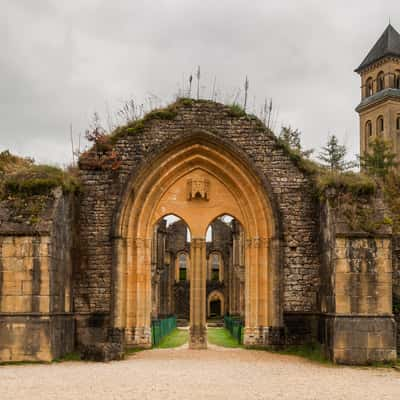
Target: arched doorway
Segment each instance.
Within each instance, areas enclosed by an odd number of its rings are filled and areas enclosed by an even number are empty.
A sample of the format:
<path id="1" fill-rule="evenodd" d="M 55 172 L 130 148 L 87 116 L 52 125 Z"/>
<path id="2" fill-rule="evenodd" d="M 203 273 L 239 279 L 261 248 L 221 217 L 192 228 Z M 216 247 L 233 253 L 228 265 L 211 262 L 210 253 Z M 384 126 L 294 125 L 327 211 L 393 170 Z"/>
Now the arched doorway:
<path id="1" fill-rule="evenodd" d="M 207 295 L 214 291 L 223 293 L 224 298 L 222 311 L 222 315 L 228 314 L 237 316 L 245 321 L 245 248 L 246 244 L 245 231 L 241 223 L 231 215 L 225 214 L 218 217 L 213 221 L 209 225 L 206 236 L 207 255 Z"/>
<path id="2" fill-rule="evenodd" d="M 152 295 L 152 318 L 156 319 L 174 315 L 180 318 L 189 319 L 189 289 L 190 267 L 190 246 L 191 236 L 189 228 L 183 220 L 177 216 L 171 214 L 163 217 L 155 224 L 152 242 L 151 257 L 152 285 L 151 289 Z"/>
<path id="3" fill-rule="evenodd" d="M 272 327 L 282 327 L 282 317 L 280 297 L 279 260 L 279 245 L 274 211 L 266 189 L 266 184 L 254 171 L 249 162 L 238 149 L 222 144 L 214 136 L 202 132 L 172 145 L 165 151 L 158 155 L 132 178 L 123 198 L 116 219 L 114 247 L 115 265 L 113 324 L 115 328 L 123 329 L 127 343 L 146 346 L 151 344 L 150 327 L 151 305 L 151 257 L 152 235 L 155 223 L 166 214 L 174 214 L 183 219 L 191 231 L 190 268 L 190 348 L 206 348 L 206 231 L 209 224 L 219 216 L 225 214 L 231 215 L 243 225 L 245 240 L 245 325 L 244 342 L 250 345 L 264 344 Z"/>
<path id="4" fill-rule="evenodd" d="M 224 298 L 223 294 L 219 291 L 214 291 L 209 294 L 207 304 L 207 317 L 210 318 L 215 318 L 222 317 L 224 313 L 223 314 L 224 306 Z"/>

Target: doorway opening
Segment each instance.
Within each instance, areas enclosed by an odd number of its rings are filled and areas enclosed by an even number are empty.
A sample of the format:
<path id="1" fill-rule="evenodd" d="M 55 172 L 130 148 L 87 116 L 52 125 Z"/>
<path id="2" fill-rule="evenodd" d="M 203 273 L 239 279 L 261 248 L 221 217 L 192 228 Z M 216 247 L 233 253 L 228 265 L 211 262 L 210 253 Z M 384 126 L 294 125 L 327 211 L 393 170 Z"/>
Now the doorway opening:
<path id="1" fill-rule="evenodd" d="M 244 300 L 245 280 L 244 230 L 241 224 L 234 216 L 227 214 L 223 214 L 212 221 L 209 225 L 206 232 L 207 268 L 207 280 L 206 284 L 207 300 L 207 320 L 213 320 L 224 317 L 226 315 L 234 315 L 244 320 L 245 314 Z"/>
<path id="2" fill-rule="evenodd" d="M 162 319 L 174 315 L 179 319 L 180 324 L 187 324 L 189 320 L 190 306 L 190 253 L 191 233 L 189 228 L 183 219 L 173 214 L 169 214 L 160 219 L 155 225 L 152 250 L 152 292 L 153 302 L 152 319 Z"/>

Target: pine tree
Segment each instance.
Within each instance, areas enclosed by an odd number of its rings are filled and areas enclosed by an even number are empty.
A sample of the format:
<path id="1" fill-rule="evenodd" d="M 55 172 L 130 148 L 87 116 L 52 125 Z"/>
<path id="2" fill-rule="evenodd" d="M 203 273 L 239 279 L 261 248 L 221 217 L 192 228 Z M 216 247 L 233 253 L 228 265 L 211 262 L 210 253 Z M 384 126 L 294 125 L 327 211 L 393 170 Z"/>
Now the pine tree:
<path id="1" fill-rule="evenodd" d="M 332 171 L 344 171 L 349 169 L 355 166 L 357 164 L 354 162 L 349 162 L 345 160 L 347 152 L 346 146 L 339 144 L 338 138 L 334 135 L 330 135 L 328 139 L 326 146 L 322 147 L 322 151 L 320 153 L 318 157 L 323 163 L 326 166 Z"/>
<path id="2" fill-rule="evenodd" d="M 282 126 L 281 132 L 279 136 L 280 140 L 283 142 L 293 150 L 294 150 L 304 157 L 308 157 L 312 154 L 314 150 L 312 149 L 307 150 L 303 150 L 301 144 L 301 133 L 298 129 L 294 129 L 290 126 Z"/>
<path id="3" fill-rule="evenodd" d="M 284 142 L 290 147 L 295 150 L 301 151 L 301 133 L 298 129 L 294 129 L 289 126 L 282 126 L 281 132 L 279 138 Z"/>
<path id="4" fill-rule="evenodd" d="M 388 176 L 389 172 L 398 164 L 395 160 L 396 154 L 391 151 L 391 147 L 389 143 L 383 139 L 378 137 L 370 143 L 370 151 L 365 154 L 366 155 L 360 157 L 361 165 L 365 170 L 369 174 L 376 177 L 384 179 Z"/>

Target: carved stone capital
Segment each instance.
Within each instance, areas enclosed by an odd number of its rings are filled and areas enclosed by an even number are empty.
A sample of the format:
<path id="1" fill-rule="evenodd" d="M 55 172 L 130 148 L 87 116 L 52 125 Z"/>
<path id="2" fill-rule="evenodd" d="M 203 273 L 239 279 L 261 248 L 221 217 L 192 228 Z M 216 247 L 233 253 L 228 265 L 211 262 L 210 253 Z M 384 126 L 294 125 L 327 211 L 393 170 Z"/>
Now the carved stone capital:
<path id="1" fill-rule="evenodd" d="M 209 188 L 210 184 L 208 180 L 199 178 L 200 179 L 189 179 L 187 182 L 187 199 L 188 201 L 195 200 L 204 200 L 208 201 L 209 199 Z"/>
<path id="2" fill-rule="evenodd" d="M 206 246 L 206 240 L 202 238 L 193 238 L 191 242 L 191 248 L 201 248 Z"/>

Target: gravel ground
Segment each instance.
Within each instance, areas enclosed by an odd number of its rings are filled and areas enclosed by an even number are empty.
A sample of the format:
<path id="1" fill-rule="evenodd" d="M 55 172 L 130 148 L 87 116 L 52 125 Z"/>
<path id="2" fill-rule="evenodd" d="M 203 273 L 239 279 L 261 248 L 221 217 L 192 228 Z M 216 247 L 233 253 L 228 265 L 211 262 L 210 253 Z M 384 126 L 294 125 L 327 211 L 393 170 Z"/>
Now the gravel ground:
<path id="1" fill-rule="evenodd" d="M 390 369 L 355 368 L 345 367 L 328 367 L 306 361 L 296 357 L 273 354 L 265 352 L 218 348 L 212 346 L 206 351 L 190 351 L 186 348 L 147 351 L 138 353 L 124 361 L 105 364 L 98 363 L 66 362 L 61 364 L 9 366 L 0 367 L 0 400 L 72 399 L 76 400 L 93 399 L 99 400 L 122 399 L 180 400 L 185 399 L 236 399 L 290 399 L 301 400 L 324 399 L 328 400 L 343 399 L 358 399 L 369 400 L 400 399 L 400 373 Z"/>

